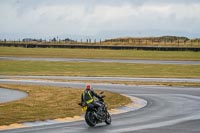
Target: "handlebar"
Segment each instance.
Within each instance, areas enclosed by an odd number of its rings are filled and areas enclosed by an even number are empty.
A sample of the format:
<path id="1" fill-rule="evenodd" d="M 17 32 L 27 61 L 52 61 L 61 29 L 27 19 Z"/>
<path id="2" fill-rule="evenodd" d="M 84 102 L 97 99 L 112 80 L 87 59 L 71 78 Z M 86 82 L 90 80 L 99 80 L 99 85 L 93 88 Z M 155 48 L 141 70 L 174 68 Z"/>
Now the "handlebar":
<path id="1" fill-rule="evenodd" d="M 105 98 L 107 96 L 103 95 L 102 94 L 101 98 Z"/>

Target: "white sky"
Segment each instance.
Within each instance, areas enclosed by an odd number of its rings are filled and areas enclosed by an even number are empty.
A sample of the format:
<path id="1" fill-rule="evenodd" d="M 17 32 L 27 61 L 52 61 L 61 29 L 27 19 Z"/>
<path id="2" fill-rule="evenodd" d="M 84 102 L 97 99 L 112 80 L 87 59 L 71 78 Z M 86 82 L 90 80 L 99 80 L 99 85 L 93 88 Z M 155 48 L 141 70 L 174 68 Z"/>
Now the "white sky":
<path id="1" fill-rule="evenodd" d="M 79 37 L 84 36 L 102 37 L 105 38 L 123 36 L 151 36 L 174 35 L 185 36 L 193 38 L 200 37 L 200 0 L 0 0 L 0 38 L 7 37 L 13 38 L 18 37 L 39 37 L 60 36 L 64 37 L 69 35 L 73 37 L 80 35 Z"/>

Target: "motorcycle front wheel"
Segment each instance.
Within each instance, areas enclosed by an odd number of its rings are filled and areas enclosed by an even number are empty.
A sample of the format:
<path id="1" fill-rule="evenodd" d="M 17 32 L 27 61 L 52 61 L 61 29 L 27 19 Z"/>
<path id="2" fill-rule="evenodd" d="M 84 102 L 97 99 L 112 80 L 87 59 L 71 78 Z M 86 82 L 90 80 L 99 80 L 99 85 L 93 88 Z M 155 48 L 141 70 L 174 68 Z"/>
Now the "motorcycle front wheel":
<path id="1" fill-rule="evenodd" d="M 88 111 L 87 111 L 85 115 L 85 120 L 87 124 L 91 127 L 94 127 L 97 123 L 96 118 L 94 114 L 94 112 Z"/>
<path id="2" fill-rule="evenodd" d="M 109 125 L 110 125 L 112 120 L 111 121 L 111 117 L 108 111 L 107 113 L 107 117 L 105 121 L 106 124 Z"/>

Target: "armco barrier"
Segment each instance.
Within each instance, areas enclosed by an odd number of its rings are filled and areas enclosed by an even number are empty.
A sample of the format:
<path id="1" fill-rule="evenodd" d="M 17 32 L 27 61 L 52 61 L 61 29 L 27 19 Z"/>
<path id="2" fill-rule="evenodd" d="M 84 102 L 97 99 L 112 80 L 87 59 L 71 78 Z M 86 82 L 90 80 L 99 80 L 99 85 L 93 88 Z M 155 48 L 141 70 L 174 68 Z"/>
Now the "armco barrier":
<path id="1" fill-rule="evenodd" d="M 111 49 L 118 50 L 127 49 L 144 50 L 148 50 L 165 51 L 196 51 L 196 52 L 200 51 L 200 47 L 171 47 L 155 46 L 112 46 L 100 45 L 84 45 L 72 44 L 66 45 L 50 44 L 25 44 L 9 43 L 0 43 L 0 46 L 7 47 L 17 47 L 34 48 L 75 48 L 92 49 Z"/>

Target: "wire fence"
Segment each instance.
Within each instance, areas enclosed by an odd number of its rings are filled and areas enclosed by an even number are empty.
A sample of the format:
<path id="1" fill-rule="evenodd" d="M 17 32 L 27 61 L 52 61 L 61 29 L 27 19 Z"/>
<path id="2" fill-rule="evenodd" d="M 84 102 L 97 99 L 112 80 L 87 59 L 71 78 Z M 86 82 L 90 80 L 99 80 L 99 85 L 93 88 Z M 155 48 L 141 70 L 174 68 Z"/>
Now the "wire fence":
<path id="1" fill-rule="evenodd" d="M 28 44 L 43 45 L 70 45 L 94 45 L 111 46 L 161 46 L 168 47 L 166 46 L 173 47 L 200 47 L 200 40 L 156 40 L 150 39 L 152 40 L 138 39 L 127 39 L 109 40 L 101 41 L 101 38 L 99 41 L 88 39 L 84 41 L 83 42 L 81 38 L 81 41 L 72 40 L 62 41 L 64 40 L 52 41 L 41 40 L 29 41 L 5 41 L 7 40 L 0 41 L 0 44 L 25 44 L 30 45 Z"/>

